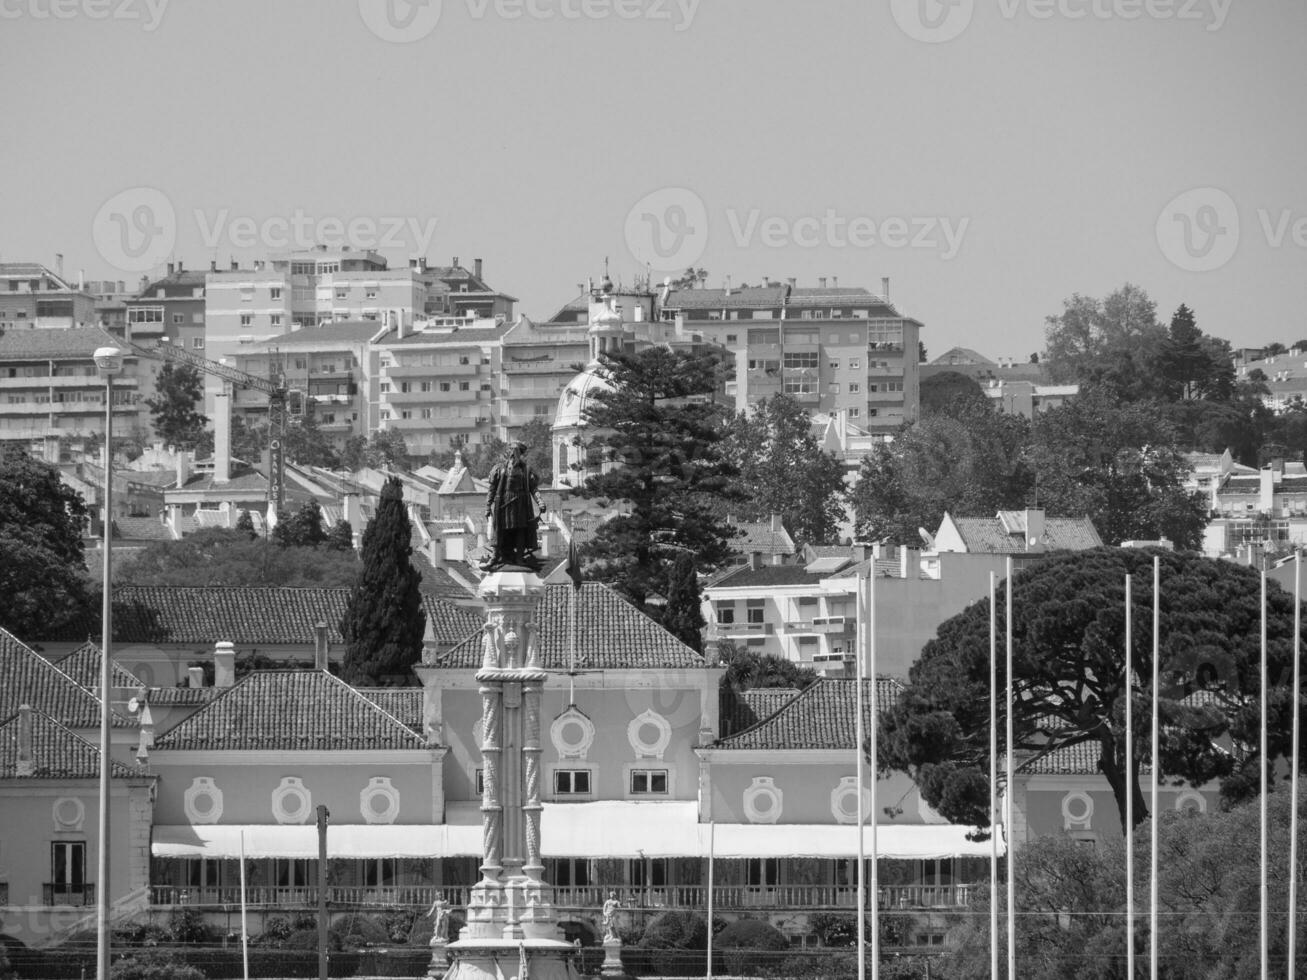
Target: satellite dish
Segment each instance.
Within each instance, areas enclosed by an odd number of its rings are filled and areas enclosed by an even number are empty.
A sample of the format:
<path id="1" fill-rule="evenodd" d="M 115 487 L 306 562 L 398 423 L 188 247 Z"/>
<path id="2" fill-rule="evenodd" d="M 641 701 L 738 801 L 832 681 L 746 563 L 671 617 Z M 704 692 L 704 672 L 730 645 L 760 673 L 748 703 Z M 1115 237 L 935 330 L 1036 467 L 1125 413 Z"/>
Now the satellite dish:
<path id="1" fill-rule="evenodd" d="M 137 697 L 132 697 L 127 704 L 127 710 L 133 714 L 137 713 L 141 707 L 141 700 Z"/>

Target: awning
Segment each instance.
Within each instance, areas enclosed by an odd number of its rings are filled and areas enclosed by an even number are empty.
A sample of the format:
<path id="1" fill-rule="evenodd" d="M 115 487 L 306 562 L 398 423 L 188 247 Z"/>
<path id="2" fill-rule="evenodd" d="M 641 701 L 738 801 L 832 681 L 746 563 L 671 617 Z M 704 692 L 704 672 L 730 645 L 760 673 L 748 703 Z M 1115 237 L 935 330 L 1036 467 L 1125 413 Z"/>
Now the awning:
<path id="1" fill-rule="evenodd" d="M 541 823 L 542 849 L 544 857 L 576 857 L 617 858 L 693 856 L 699 854 L 698 809 L 696 801 L 595 801 L 583 803 L 544 803 Z M 447 816 L 450 827 L 472 825 L 477 833 L 467 854 L 481 854 L 480 813 L 477 803 L 458 803 L 448 805 Z"/>
<path id="2" fill-rule="evenodd" d="M 151 853 L 156 857 L 189 858 L 237 858 L 241 853 L 241 837 L 243 832 L 245 857 L 315 858 L 319 855 L 316 824 L 304 825 L 160 825 L 153 828 Z M 331 825 L 327 830 L 328 853 L 331 858 L 438 857 L 480 853 L 481 844 L 480 827 L 453 827 L 446 825 Z"/>
<path id="3" fill-rule="evenodd" d="M 717 858 L 758 857 L 811 857 L 842 858 L 855 857 L 857 849 L 857 828 L 851 825 L 809 824 L 716 824 L 710 849 Z M 905 859 L 930 859 L 966 856 L 990 856 L 990 841 L 976 842 L 967 840 L 968 827 L 945 824 L 878 825 L 876 851 L 880 858 Z M 865 856 L 872 856 L 872 834 L 870 826 L 862 828 Z M 709 853 L 709 827 L 701 825 L 704 856 Z"/>

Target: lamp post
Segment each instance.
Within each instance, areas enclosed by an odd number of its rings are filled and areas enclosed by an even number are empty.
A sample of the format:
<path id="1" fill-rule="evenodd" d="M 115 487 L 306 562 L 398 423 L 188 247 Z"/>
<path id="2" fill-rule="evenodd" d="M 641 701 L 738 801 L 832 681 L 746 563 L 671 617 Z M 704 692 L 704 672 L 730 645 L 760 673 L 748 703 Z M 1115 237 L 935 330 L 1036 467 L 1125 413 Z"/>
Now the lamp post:
<path id="1" fill-rule="evenodd" d="M 104 474 L 101 677 L 100 682 L 100 787 L 97 888 L 97 980 L 109 980 L 110 972 L 110 840 L 110 784 L 111 762 L 110 752 L 111 616 L 112 446 L 112 379 L 123 370 L 124 352 L 117 347 L 100 347 L 93 354 L 98 374 L 105 382 Z"/>

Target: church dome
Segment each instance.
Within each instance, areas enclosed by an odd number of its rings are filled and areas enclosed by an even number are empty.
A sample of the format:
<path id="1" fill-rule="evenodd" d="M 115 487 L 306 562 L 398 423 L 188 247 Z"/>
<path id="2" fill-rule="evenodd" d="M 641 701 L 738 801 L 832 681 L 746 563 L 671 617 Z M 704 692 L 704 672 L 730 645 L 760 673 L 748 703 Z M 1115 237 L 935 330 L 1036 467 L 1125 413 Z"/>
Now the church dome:
<path id="1" fill-rule="evenodd" d="M 604 378 L 598 365 L 593 363 L 572 379 L 560 395 L 553 425 L 554 430 L 575 430 L 585 426 L 585 413 L 597 392 L 614 390 L 612 384 Z"/>

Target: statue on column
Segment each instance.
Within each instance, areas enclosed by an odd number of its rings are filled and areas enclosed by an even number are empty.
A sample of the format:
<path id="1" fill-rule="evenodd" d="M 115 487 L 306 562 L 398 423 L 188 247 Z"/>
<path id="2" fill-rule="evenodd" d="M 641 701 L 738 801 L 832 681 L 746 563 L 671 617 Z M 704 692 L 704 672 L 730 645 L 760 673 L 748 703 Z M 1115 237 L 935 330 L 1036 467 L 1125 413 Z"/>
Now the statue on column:
<path id="1" fill-rule="evenodd" d="M 433 920 L 433 933 L 430 945 L 436 946 L 447 942 L 449 937 L 448 933 L 450 912 L 449 904 L 443 897 L 438 895 L 426 915 Z"/>
<path id="2" fill-rule="evenodd" d="M 603 941 L 607 942 L 618 940 L 618 913 L 622 906 L 615 891 L 610 891 L 607 900 L 603 903 L 602 912 Z"/>
<path id="3" fill-rule="evenodd" d="M 539 546 L 537 526 L 546 509 L 538 495 L 539 479 L 525 460 L 526 446 L 523 442 L 513 442 L 503 458 L 490 472 L 485 516 L 490 524 L 488 542 L 492 554 L 481 563 L 483 571 L 493 571 L 505 565 L 516 565 L 537 572 L 543 564 L 536 552 Z"/>

